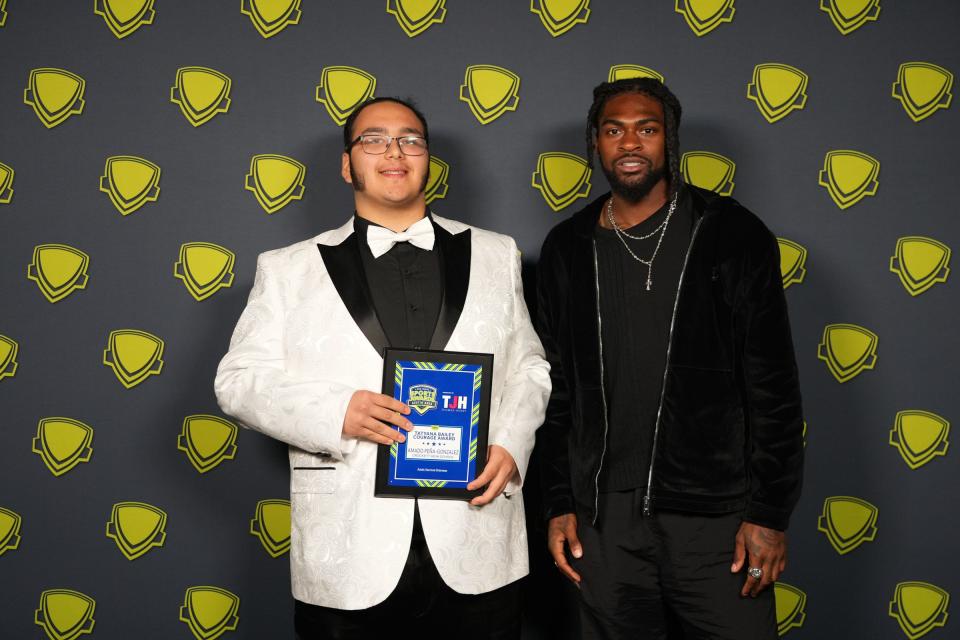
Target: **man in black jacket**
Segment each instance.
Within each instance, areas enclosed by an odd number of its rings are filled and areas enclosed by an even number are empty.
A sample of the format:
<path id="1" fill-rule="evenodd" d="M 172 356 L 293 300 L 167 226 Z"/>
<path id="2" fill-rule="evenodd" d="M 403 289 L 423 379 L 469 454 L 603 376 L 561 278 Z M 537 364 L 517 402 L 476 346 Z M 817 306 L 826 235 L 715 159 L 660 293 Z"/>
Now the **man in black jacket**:
<path id="1" fill-rule="evenodd" d="M 581 627 L 586 638 L 666 638 L 681 629 L 684 637 L 737 638 L 777 638 L 772 585 L 786 566 L 786 526 L 800 493 L 803 455 L 801 403 L 776 239 L 758 218 L 734 200 L 682 183 L 677 133 L 682 109 L 675 96 L 660 82 L 646 77 L 598 85 L 587 123 L 588 156 L 596 154 L 612 190 L 551 230 L 542 247 L 538 272 L 538 329 L 550 363 L 553 388 L 545 424 L 539 433 L 550 550 L 558 568 L 581 588 Z"/>

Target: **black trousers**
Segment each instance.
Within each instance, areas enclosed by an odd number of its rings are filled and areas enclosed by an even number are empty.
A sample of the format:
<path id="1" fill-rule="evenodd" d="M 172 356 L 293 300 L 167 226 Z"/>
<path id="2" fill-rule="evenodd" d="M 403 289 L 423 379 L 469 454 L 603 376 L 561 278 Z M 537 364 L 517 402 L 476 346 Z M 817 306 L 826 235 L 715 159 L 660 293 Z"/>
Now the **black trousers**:
<path id="1" fill-rule="evenodd" d="M 708 516 L 659 511 L 646 518 L 641 513 L 641 490 L 600 494 L 597 528 L 581 521 L 577 531 L 583 547 L 583 558 L 572 560 L 572 565 L 581 575 L 581 629 L 584 638 L 646 640 L 685 639 L 777 640 L 775 605 L 772 587 L 755 598 L 740 596 L 746 573 L 730 574 L 736 534 L 741 522 L 739 514 Z"/>
<path id="2" fill-rule="evenodd" d="M 520 581 L 516 581 L 501 588 L 487 593 L 472 595 L 459 594 L 445 584 L 435 566 L 426 544 L 417 510 L 415 518 L 413 539 L 404 570 L 397 587 L 385 601 L 367 609 L 357 610 L 340 610 L 295 601 L 295 628 L 297 640 L 368 640 L 381 634 L 385 637 L 396 638 L 414 637 L 423 639 L 456 638 L 483 640 L 519 640 L 521 624 Z"/>

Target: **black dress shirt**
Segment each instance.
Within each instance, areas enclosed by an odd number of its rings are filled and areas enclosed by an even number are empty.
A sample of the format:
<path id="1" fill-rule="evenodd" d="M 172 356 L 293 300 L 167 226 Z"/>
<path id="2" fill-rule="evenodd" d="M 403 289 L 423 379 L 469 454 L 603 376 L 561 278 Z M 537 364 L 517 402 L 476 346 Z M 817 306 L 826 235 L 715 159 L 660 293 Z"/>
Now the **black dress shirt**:
<path id="1" fill-rule="evenodd" d="M 375 259 L 367 242 L 367 230 L 373 223 L 355 214 L 354 229 L 357 234 L 364 271 L 376 313 L 390 346 L 400 348 L 428 348 L 438 319 L 443 295 L 440 247 L 436 242 L 432 251 L 421 249 L 407 242 L 396 243 L 389 251 Z"/>

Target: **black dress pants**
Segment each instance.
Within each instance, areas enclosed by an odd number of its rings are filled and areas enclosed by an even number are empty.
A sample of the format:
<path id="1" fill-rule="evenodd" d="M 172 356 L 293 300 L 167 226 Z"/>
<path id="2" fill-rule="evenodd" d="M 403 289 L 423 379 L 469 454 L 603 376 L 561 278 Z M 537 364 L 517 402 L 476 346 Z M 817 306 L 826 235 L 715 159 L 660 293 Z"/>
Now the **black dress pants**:
<path id="1" fill-rule="evenodd" d="M 413 539 L 404 570 L 397 587 L 385 601 L 367 609 L 345 610 L 323 607 L 295 601 L 295 628 L 297 640 L 369 640 L 375 637 L 432 639 L 447 638 L 486 640 L 520 640 L 520 580 L 488 593 L 470 595 L 457 593 L 444 583 L 434 564 L 426 544 L 417 510 L 415 516 Z"/>
<path id="2" fill-rule="evenodd" d="M 739 596 L 745 580 L 745 571 L 731 574 L 736 534 L 741 522 L 739 513 L 712 516 L 696 515 L 660 511 L 644 518 L 640 507 L 642 491 L 636 490 L 600 494 L 598 527 L 580 521 L 578 533 L 583 549 L 583 558 L 572 560 L 572 565 L 581 575 L 581 630 L 584 638 L 644 640 L 684 639 L 777 640 L 775 607 L 773 589 L 768 588 L 755 598 Z"/>

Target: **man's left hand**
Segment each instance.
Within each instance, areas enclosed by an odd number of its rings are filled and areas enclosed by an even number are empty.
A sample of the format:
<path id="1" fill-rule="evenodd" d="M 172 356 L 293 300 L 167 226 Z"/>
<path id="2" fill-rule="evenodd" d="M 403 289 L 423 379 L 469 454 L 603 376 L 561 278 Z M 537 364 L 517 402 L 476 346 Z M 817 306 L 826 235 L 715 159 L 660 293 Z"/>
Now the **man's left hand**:
<path id="1" fill-rule="evenodd" d="M 482 506 L 488 504 L 502 492 L 507 484 L 517 473 L 517 466 L 513 458 L 507 450 L 497 445 L 489 445 L 486 465 L 480 476 L 466 486 L 468 490 L 474 490 L 486 486 L 486 489 L 483 494 L 471 500 L 470 504 L 474 506 Z"/>
<path id="2" fill-rule="evenodd" d="M 741 596 L 756 597 L 759 593 L 778 580 L 786 565 L 786 533 L 743 521 L 736 536 L 736 542 L 733 565 L 731 567 L 731 573 L 737 573 L 744 567 L 745 559 L 747 568 L 759 568 L 762 572 L 759 578 L 748 575 L 741 591 Z"/>

